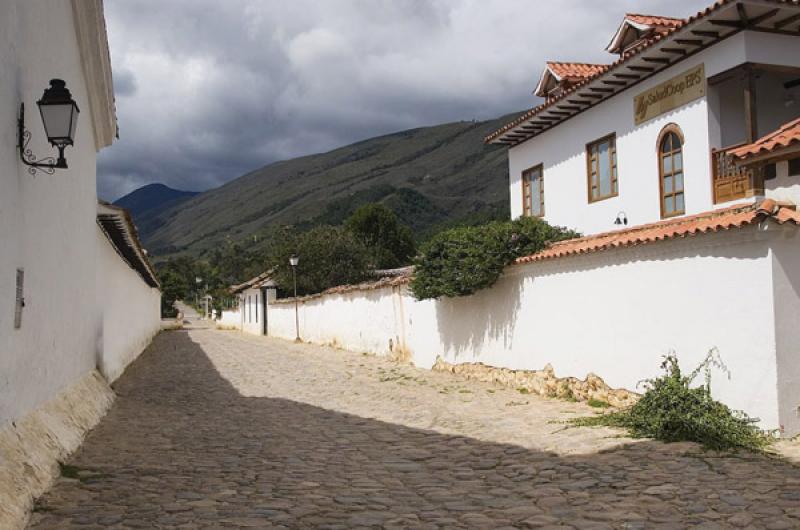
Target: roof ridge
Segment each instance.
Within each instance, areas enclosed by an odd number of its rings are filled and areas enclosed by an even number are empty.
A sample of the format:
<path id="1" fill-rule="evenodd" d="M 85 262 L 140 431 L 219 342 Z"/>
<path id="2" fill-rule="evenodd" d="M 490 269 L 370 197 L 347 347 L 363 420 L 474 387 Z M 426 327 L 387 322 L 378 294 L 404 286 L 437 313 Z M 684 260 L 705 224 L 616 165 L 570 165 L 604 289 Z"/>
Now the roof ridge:
<path id="1" fill-rule="evenodd" d="M 655 18 L 666 19 L 678 21 L 685 21 L 685 18 L 668 16 L 662 15 L 657 15 L 641 13 L 636 13 L 628 12 L 624 14 L 626 18 L 632 16 Z"/>

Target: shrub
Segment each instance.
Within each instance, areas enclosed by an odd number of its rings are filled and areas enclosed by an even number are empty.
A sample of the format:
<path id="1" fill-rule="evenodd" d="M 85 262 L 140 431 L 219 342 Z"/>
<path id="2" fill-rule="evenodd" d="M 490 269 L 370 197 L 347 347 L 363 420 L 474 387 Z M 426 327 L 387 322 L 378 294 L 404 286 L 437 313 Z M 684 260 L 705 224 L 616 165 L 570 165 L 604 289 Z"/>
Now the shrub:
<path id="1" fill-rule="evenodd" d="M 415 261 L 415 276 L 410 287 L 417 299 L 465 296 L 494 284 L 507 266 L 520 256 L 532 254 L 543 249 L 551 242 L 577 237 L 578 233 L 558 227 L 554 227 L 539 218 L 524 217 L 513 221 L 496 221 L 481 226 L 453 228 L 437 234 L 424 245 Z"/>
<path id="2" fill-rule="evenodd" d="M 691 441 L 700 443 L 706 448 L 715 450 L 746 449 L 760 452 L 771 443 L 771 438 L 756 427 L 753 420 L 742 411 L 734 411 L 711 397 L 710 368 L 714 366 L 727 371 L 716 350 L 712 350 L 703 363 L 687 376 L 682 375 L 677 358 L 674 354 L 666 355 L 662 364 L 664 375 L 644 382 L 646 390 L 640 400 L 628 409 L 604 415 L 573 420 L 573 424 L 585 426 L 611 426 L 627 428 L 633 437 L 649 437 L 668 442 Z M 705 371 L 705 382 L 702 386 L 690 387 L 701 371 Z"/>

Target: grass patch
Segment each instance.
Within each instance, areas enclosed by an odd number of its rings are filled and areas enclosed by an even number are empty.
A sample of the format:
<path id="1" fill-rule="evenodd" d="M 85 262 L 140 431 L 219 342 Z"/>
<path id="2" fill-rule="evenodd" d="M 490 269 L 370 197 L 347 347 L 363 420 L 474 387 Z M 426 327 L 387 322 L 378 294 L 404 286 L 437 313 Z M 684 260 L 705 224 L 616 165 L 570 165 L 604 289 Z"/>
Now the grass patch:
<path id="1" fill-rule="evenodd" d="M 593 398 L 592 398 L 587 401 L 587 403 L 590 407 L 599 408 L 608 408 L 611 406 L 608 402 L 601 400 Z"/>
<path id="2" fill-rule="evenodd" d="M 528 388 L 524 387 L 520 387 L 516 390 L 521 394 L 529 394 L 530 392 Z"/>
<path id="3" fill-rule="evenodd" d="M 729 373 L 715 349 L 710 351 L 705 360 L 688 377 L 682 374 L 677 358 L 674 354 L 666 355 L 661 367 L 664 372 L 661 376 L 644 382 L 645 392 L 641 399 L 631 407 L 620 411 L 592 417 L 577 418 L 568 422 L 578 426 L 609 426 L 626 428 L 633 437 L 653 438 L 666 442 L 690 441 L 699 443 L 708 449 L 721 451 L 743 449 L 762 453 L 773 441 L 772 437 L 755 426 L 755 421 L 741 411 L 734 411 L 711 397 L 710 370 L 712 366 Z M 692 383 L 701 372 L 705 372 L 705 384 L 693 387 Z"/>

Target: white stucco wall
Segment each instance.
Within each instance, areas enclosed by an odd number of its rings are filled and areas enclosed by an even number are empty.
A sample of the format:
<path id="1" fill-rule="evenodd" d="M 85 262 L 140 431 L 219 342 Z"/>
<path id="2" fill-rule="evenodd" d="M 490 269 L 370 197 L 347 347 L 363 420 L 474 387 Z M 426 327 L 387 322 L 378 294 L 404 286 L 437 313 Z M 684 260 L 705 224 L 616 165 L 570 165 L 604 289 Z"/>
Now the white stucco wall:
<path id="1" fill-rule="evenodd" d="M 390 341 L 403 344 L 417 366 L 430 367 L 439 354 L 451 363 L 476 362 L 517 369 L 540 369 L 550 362 L 559 376 L 584 377 L 593 371 L 613 386 L 634 389 L 640 380 L 658 375 L 662 356 L 675 350 L 685 369 L 692 369 L 716 346 L 731 371 L 731 379 L 715 372 L 712 385 L 716 397 L 761 419 L 763 427 L 776 428 L 783 423 L 789 433 L 800 432 L 797 416 L 786 411 L 800 404 L 797 394 L 799 337 L 794 337 L 797 315 L 800 251 L 775 230 L 762 232 L 756 227 L 644 246 L 512 267 L 494 287 L 467 298 L 417 301 L 405 290 L 387 288 L 316 297 L 300 304 L 300 335 L 305 340 L 318 343 L 332 343 L 350 350 L 388 354 Z M 270 304 L 271 335 L 294 339 L 294 304 Z M 793 289 L 782 288 L 773 277 L 773 268 L 786 267 Z M 777 245 L 792 261 L 781 260 L 771 249 Z M 779 389 L 783 408 L 779 417 Z"/>
<path id="2" fill-rule="evenodd" d="M 221 316 L 216 325 L 220 328 L 231 329 L 237 329 L 241 330 L 242 326 L 242 317 L 240 309 L 234 310 L 223 310 Z"/>
<path id="3" fill-rule="evenodd" d="M 665 125 L 676 122 L 685 136 L 684 154 L 686 214 L 693 214 L 713 209 L 710 154 L 711 147 L 722 147 L 720 105 L 724 106 L 711 88 L 705 96 L 638 126 L 634 126 L 633 100 L 636 95 L 700 64 L 704 64 L 707 78 L 748 61 L 785 65 L 800 66 L 800 57 L 796 52 L 797 38 L 782 35 L 742 32 L 675 65 L 670 68 L 537 136 L 509 149 L 509 175 L 511 218 L 522 215 L 521 175 L 524 170 L 539 164 L 544 165 L 545 199 L 545 219 L 552 224 L 573 228 L 585 234 L 599 233 L 617 228 L 613 223 L 619 211 L 625 211 L 631 226 L 657 221 L 661 218 L 659 195 L 658 166 L 656 146 L 659 134 Z M 585 144 L 616 132 L 619 196 L 592 203 L 588 202 Z"/>
<path id="4" fill-rule="evenodd" d="M 263 320 L 264 316 L 262 294 L 259 289 L 248 289 L 242 292 L 242 303 L 241 307 L 242 315 L 242 331 L 252 334 L 263 335 Z"/>
<path id="5" fill-rule="evenodd" d="M 159 290 L 148 286 L 142 278 L 122 260 L 101 230 L 97 226 L 96 268 L 96 306 L 99 311 L 97 341 L 97 367 L 110 383 L 116 380 L 124 370 L 147 346 L 160 329 L 160 308 L 161 294 Z"/>
<path id="6" fill-rule="evenodd" d="M 0 424 L 21 417 L 95 368 L 95 271 L 93 263 L 96 240 L 96 156 L 87 94 L 69 1 L 8 0 L 3 2 L 0 24 L 0 134 L 0 301 L 0 404 Z M 63 78 L 81 110 L 74 147 L 65 150 L 70 169 L 57 171 L 55 175 L 30 175 L 20 161 L 16 148 L 16 121 L 20 103 L 25 101 L 27 114 L 26 125 L 34 137 L 29 147 L 40 157 L 56 154 L 47 142 L 35 102 L 41 97 L 51 78 Z M 24 268 L 26 305 L 21 329 L 13 329 L 16 268 Z"/>

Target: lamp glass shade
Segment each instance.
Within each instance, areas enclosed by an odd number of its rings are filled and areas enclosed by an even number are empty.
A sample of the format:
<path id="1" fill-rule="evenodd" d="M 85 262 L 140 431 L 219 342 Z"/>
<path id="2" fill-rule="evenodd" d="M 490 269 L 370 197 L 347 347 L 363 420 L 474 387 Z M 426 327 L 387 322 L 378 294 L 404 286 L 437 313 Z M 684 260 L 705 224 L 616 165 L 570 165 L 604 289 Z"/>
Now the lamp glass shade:
<path id="1" fill-rule="evenodd" d="M 295 256 L 291 256 L 289 259 L 290 265 L 293 267 L 297 266 L 299 262 L 299 257 Z"/>
<path id="2" fill-rule="evenodd" d="M 48 141 L 55 146 L 64 146 L 73 144 L 78 120 L 79 108 L 62 80 L 54 79 L 50 81 L 50 87 L 44 91 L 42 98 L 37 102 Z"/>

